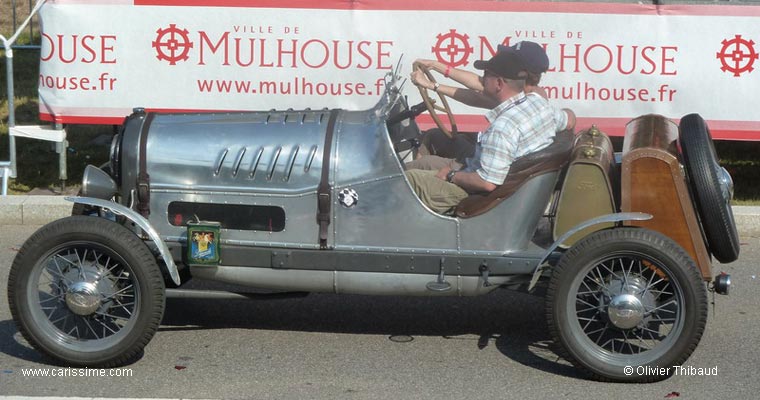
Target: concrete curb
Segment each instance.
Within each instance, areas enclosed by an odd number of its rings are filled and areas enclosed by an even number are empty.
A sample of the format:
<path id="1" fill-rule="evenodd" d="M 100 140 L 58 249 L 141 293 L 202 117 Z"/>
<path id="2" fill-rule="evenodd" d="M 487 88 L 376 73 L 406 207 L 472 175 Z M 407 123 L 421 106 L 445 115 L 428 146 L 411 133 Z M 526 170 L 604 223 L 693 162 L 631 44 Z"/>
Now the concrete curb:
<path id="1" fill-rule="evenodd" d="M 63 196 L 43 195 L 21 195 L 0 197 L 0 226 L 11 225 L 41 225 L 71 215 L 72 203 L 65 200 Z M 733 211 L 738 231 L 741 236 L 760 236 L 760 206 L 734 206 Z"/>
<path id="2" fill-rule="evenodd" d="M 71 215 L 73 203 L 65 200 L 63 196 L 31 195 L 24 196 L 12 196 L 0 197 L 0 225 L 42 225 L 55 220 Z"/>
<path id="3" fill-rule="evenodd" d="M 733 206 L 733 212 L 738 231 L 741 236 L 747 236 L 756 237 L 760 236 L 760 207 L 756 206 Z"/>

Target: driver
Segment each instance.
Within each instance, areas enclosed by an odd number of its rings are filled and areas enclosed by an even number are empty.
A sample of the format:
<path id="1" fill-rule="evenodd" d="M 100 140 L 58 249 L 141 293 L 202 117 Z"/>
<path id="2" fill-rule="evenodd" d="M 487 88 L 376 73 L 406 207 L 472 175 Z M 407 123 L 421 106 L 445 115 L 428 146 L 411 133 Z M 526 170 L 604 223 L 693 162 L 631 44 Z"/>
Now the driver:
<path id="1" fill-rule="evenodd" d="M 462 88 L 430 82 L 421 70 L 414 71 L 411 76 L 411 80 L 415 85 L 451 98 L 467 105 L 480 108 L 491 109 L 497 105 L 492 99 L 482 93 L 483 86 L 478 75 L 472 72 L 455 68 L 435 60 L 419 59 L 414 62 L 420 64 L 430 70 L 436 71 L 466 87 Z M 430 155 L 435 155 L 462 161 L 474 154 L 476 141 L 474 135 L 463 133 L 452 138 L 445 134 L 439 129 L 431 129 L 423 134 L 420 140 L 421 145 L 418 150 L 418 158 Z M 530 41 L 521 41 L 511 46 L 499 45 L 496 52 L 509 52 L 518 57 L 525 67 L 526 75 L 525 92 L 541 96 L 547 98 L 546 92 L 539 85 L 542 74 L 548 70 L 549 60 L 544 48 L 540 44 Z M 573 129 L 575 124 L 575 115 L 570 109 L 563 109 L 568 119 L 568 125 L 566 129 Z M 431 160 L 411 161 L 409 168 L 432 168 L 424 162 Z"/>
<path id="2" fill-rule="evenodd" d="M 497 105 L 485 115 L 490 125 L 479 137 L 474 156 L 462 165 L 453 160 L 448 160 L 448 164 L 437 170 L 410 169 L 406 171 L 407 178 L 420 199 L 431 209 L 439 213 L 452 213 L 457 204 L 471 193 L 491 192 L 504 182 L 511 164 L 516 158 L 541 149 L 552 143 L 556 132 L 567 128 L 568 121 L 565 113 L 558 113 L 544 97 L 525 94 L 525 80 L 527 76 L 523 63 L 512 52 L 499 52 L 489 60 L 479 60 L 474 63 L 475 68 L 484 71 L 481 80 L 483 88 L 482 94 Z"/>

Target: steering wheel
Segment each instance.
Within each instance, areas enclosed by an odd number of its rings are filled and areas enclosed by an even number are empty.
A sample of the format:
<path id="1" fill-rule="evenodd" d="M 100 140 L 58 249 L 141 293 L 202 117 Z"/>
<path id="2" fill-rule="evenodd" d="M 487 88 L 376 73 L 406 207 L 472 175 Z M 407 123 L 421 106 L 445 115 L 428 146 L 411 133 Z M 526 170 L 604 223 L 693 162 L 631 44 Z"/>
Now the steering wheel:
<path id="1" fill-rule="evenodd" d="M 440 93 L 436 92 L 441 102 L 442 106 L 437 105 L 435 100 L 429 95 L 429 89 L 419 86 L 418 87 L 419 91 L 428 111 L 436 124 L 449 138 L 453 138 L 458 132 L 454 116 L 447 101 L 447 96 Z M 427 67 L 420 63 L 413 63 L 413 71 L 421 70 L 431 82 L 436 83 L 436 81 Z M 450 128 L 445 125 L 438 114 L 439 111 L 447 115 Z"/>

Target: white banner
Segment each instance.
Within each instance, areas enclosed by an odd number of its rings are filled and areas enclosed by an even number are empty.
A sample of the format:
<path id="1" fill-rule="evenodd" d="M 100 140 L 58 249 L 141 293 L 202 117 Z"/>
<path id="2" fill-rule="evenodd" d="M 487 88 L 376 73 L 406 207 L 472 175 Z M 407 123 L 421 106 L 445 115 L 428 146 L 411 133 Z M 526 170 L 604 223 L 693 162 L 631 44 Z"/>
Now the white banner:
<path id="1" fill-rule="evenodd" d="M 760 140 L 760 118 L 752 98 L 760 91 L 756 40 L 760 42 L 760 7 L 732 6 L 667 6 L 591 3 L 522 3 L 464 0 L 363 0 L 299 0 L 284 2 L 273 0 L 217 0 L 95 1 L 51 0 L 41 9 L 42 41 L 39 88 L 41 118 L 57 122 L 118 124 L 135 106 L 153 110 L 250 110 L 320 108 L 363 109 L 374 105 L 382 88 L 382 78 L 402 57 L 408 73 L 415 58 L 436 58 L 459 68 L 471 69 L 474 60 L 491 58 L 498 45 L 530 40 L 545 45 L 551 66 L 541 82 L 553 103 L 573 109 L 579 118 L 579 129 L 593 123 L 612 135 L 622 135 L 626 121 L 642 114 L 655 113 L 674 119 L 697 111 L 709 122 L 714 138 Z M 452 103 L 462 130 L 478 130 L 484 126 L 483 111 Z M 415 87 L 409 83 L 404 86 L 412 104 L 421 101 Z"/>

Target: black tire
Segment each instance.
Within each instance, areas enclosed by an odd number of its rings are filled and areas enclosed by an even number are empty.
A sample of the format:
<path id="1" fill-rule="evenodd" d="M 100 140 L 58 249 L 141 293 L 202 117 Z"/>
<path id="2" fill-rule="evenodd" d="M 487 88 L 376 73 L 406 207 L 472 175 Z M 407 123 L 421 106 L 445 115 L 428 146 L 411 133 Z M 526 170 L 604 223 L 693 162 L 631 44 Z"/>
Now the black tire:
<path id="1" fill-rule="evenodd" d="M 546 312 L 549 329 L 562 357 L 586 372 L 594 379 L 605 381 L 630 382 L 651 382 L 665 379 L 674 373 L 673 367 L 683 364 L 698 345 L 706 324 L 707 312 L 707 290 L 694 262 L 680 246 L 664 235 L 646 229 L 632 228 L 615 228 L 596 232 L 579 241 L 564 254 L 553 271 L 546 295 Z"/>
<path id="2" fill-rule="evenodd" d="M 41 228 L 25 242 L 15 258 L 9 274 L 8 299 L 11 312 L 18 329 L 34 348 L 58 362 L 66 365 L 90 367 L 112 367 L 126 364 L 139 355 L 157 330 L 164 312 L 164 282 L 155 257 L 144 243 L 134 234 L 121 225 L 100 218 L 73 216 L 53 222 Z"/>
<path id="3" fill-rule="evenodd" d="M 689 114 L 681 119 L 680 124 L 679 142 L 690 183 L 690 187 L 700 218 L 710 252 L 719 262 L 726 263 L 734 261 L 738 258 L 740 251 L 740 243 L 730 203 L 731 195 L 721 188 L 720 179 L 723 173 L 723 169 L 719 166 L 717 156 L 709 130 L 704 120 L 697 114 Z"/>

